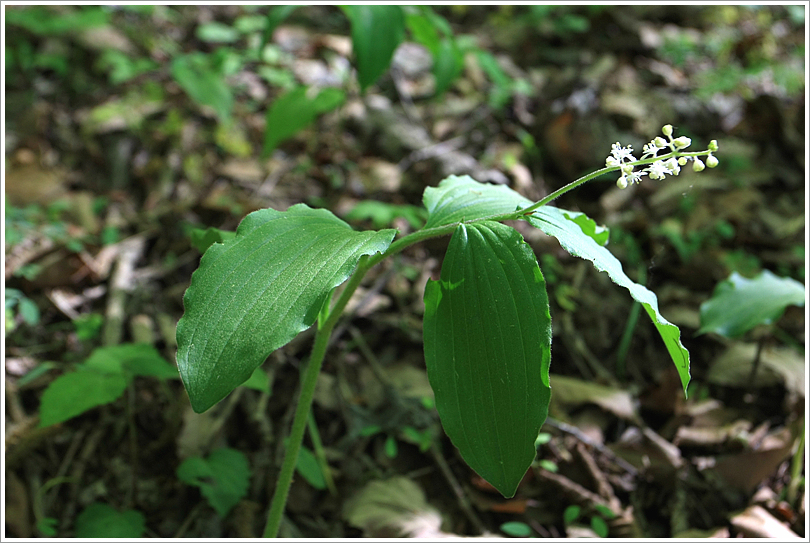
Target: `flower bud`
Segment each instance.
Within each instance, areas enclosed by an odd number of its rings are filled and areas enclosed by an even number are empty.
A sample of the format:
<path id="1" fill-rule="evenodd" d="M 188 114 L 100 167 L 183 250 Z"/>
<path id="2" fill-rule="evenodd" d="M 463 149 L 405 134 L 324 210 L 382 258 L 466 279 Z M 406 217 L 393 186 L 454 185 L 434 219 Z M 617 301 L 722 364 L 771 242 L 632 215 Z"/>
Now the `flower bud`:
<path id="1" fill-rule="evenodd" d="M 621 168 L 622 173 L 626 175 L 632 173 L 634 169 L 632 165 L 628 164 L 623 164 Z"/>
<path id="2" fill-rule="evenodd" d="M 658 136 L 653 141 L 654 145 L 658 148 L 661 149 L 665 147 L 667 143 L 666 142 L 662 137 Z"/>
<path id="3" fill-rule="evenodd" d="M 698 172 L 702 171 L 706 168 L 704 164 L 700 159 L 696 157 L 694 160 L 693 167 L 693 171 Z"/>
<path id="4" fill-rule="evenodd" d="M 687 164 L 687 160 L 686 157 L 679 157 L 678 159 L 678 163 L 680 166 L 684 166 Z"/>
<path id="5" fill-rule="evenodd" d="M 706 159 L 706 164 L 709 168 L 713 168 L 717 166 L 719 163 L 718 159 L 712 155 L 709 155 Z"/>
<path id="6" fill-rule="evenodd" d="M 611 167 L 618 166 L 620 163 L 618 159 L 613 156 L 609 156 L 606 160 L 606 165 L 607 167 Z"/>
<path id="7" fill-rule="evenodd" d="M 717 140 L 711 140 L 708 145 L 708 150 L 714 152 L 718 151 L 718 145 Z"/>
<path id="8" fill-rule="evenodd" d="M 625 176 L 622 176 L 617 180 L 616 185 L 617 183 L 618 188 L 623 189 L 627 188 L 628 184 L 628 183 Z"/>
<path id="9" fill-rule="evenodd" d="M 671 136 L 673 131 L 673 129 L 672 125 L 668 124 L 662 127 L 662 133 L 666 136 Z"/>
<path id="10" fill-rule="evenodd" d="M 688 147 L 691 143 L 691 139 L 685 136 L 680 136 L 682 137 L 677 138 L 672 142 L 673 146 L 677 149 L 682 149 Z"/>

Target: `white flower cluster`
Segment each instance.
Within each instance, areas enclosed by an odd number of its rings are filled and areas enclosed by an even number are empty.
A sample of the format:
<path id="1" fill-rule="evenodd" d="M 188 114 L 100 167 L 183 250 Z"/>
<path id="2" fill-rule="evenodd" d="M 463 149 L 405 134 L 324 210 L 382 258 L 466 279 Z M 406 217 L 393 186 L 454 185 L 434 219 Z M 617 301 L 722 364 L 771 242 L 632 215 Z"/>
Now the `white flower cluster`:
<path id="1" fill-rule="evenodd" d="M 606 158 L 606 167 L 613 167 L 620 166 L 622 174 L 617 181 L 617 186 L 622 189 L 633 183 L 638 183 L 645 174 L 652 179 L 663 179 L 667 175 L 679 175 L 681 166 L 686 165 L 689 159 L 693 160 L 693 171 L 700 172 L 707 166 L 712 169 L 718 165 L 718 159 L 711 154 L 717 151 L 717 140 L 712 140 L 709 145 L 705 164 L 696 156 L 688 156 L 672 157 L 666 160 L 658 160 L 650 164 L 645 168 L 636 172 L 632 163 L 637 161 L 633 154 L 632 146 L 622 147 L 619 142 L 612 144 L 611 155 Z M 659 136 L 644 145 L 641 160 L 655 158 L 660 150 L 668 148 L 670 152 L 677 152 L 686 149 L 691 143 L 691 139 L 684 136 L 672 139 L 673 126 L 667 124 L 662 129 L 662 133 L 667 137 L 669 141 Z"/>

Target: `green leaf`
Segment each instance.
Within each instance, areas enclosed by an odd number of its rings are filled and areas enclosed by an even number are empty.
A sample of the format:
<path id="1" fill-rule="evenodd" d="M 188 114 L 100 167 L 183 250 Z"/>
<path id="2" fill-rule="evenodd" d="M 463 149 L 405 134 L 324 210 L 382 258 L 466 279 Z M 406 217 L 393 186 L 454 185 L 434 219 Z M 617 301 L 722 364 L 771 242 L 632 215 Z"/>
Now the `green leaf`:
<path id="1" fill-rule="evenodd" d="M 271 352 L 284 345 L 312 324 L 331 290 L 345 281 L 354 270 L 361 256 L 385 251 L 395 235 L 395 230 L 356 232 L 347 224 L 328 211 L 299 204 L 284 212 L 267 209 L 248 214 L 238 227 L 236 237 L 221 244 L 214 244 L 205 253 L 184 297 L 185 312 L 177 327 L 177 364 L 195 412 L 204 412 L 246 380 Z"/>
<path id="2" fill-rule="evenodd" d="M 225 80 L 224 76 L 208 55 L 201 53 L 192 53 L 187 55 L 180 56 L 174 59 L 171 64 L 171 74 L 181 87 L 197 104 L 213 108 L 220 120 L 225 120 L 230 117 L 234 99 L 230 87 Z"/>
<path id="3" fill-rule="evenodd" d="M 268 374 L 259 366 L 253 372 L 248 380 L 243 383 L 242 386 L 270 394 L 270 382 Z"/>
<path id="4" fill-rule="evenodd" d="M 226 43 L 231 43 L 237 41 L 240 36 L 238 30 L 231 26 L 217 21 L 213 21 L 200 25 L 196 30 L 196 36 L 199 40 L 207 42 Z"/>
<path id="5" fill-rule="evenodd" d="M 564 524 L 568 525 L 574 522 L 579 516 L 581 511 L 581 507 L 577 505 L 570 505 L 564 510 L 563 515 Z"/>
<path id="6" fill-rule="evenodd" d="M 214 451 L 205 459 L 198 457 L 189 457 L 177 468 L 177 476 L 181 481 L 200 488 L 203 495 L 220 516 L 224 518 L 238 501 L 247 494 L 251 472 L 246 457 L 240 451 L 228 448 L 223 448 Z"/>
<path id="7" fill-rule="evenodd" d="M 279 143 L 291 137 L 308 125 L 320 114 L 334 109 L 344 102 L 345 94 L 342 90 L 334 88 L 326 88 L 318 92 L 313 88 L 299 86 L 275 100 L 267 112 L 265 137 L 263 151 L 265 156 L 275 149 Z"/>
<path id="8" fill-rule="evenodd" d="M 401 6 L 395 5 L 350 5 L 341 7 L 347 15 L 351 23 L 352 45 L 358 73 L 358 81 L 363 92 L 372 84 L 388 69 L 395 50 L 404 39 L 405 31 L 405 18 Z"/>
<path id="9" fill-rule="evenodd" d="M 424 228 L 431 228 L 455 223 L 510 213 L 517 209 L 529 206 L 532 202 L 506 186 L 480 183 L 466 176 L 451 176 L 441 181 L 437 187 L 429 187 L 424 190 L 423 202 L 430 215 Z"/>
<path id="10" fill-rule="evenodd" d="M 145 517 L 140 511 L 132 510 L 118 511 L 108 504 L 95 502 L 91 504 L 80 513 L 76 519 L 76 525 L 75 536 L 80 539 L 87 538 L 141 538 L 145 528 Z"/>
<path id="11" fill-rule="evenodd" d="M 434 55 L 433 73 L 435 78 L 435 92 L 436 96 L 441 96 L 450 86 L 460 74 L 463 68 L 464 60 L 463 54 L 461 50 L 454 39 L 446 38 L 441 40 L 439 46 Z"/>
<path id="12" fill-rule="evenodd" d="M 550 206 L 542 206 L 528 217 L 528 222 L 545 233 L 557 238 L 563 248 L 572 255 L 591 261 L 597 270 L 607 272 L 613 282 L 628 289 L 632 297 L 644 307 L 662 338 L 677 369 L 685 392 L 690 381 L 689 364 L 689 354 L 680 341 L 680 330 L 664 318 L 659 312 L 657 297 L 645 287 L 630 280 L 624 273 L 620 262 L 606 249 L 598 244 L 593 237 L 583 230 L 581 224 L 575 222 L 579 215 Z"/>
<path id="13" fill-rule="evenodd" d="M 296 470 L 314 489 L 323 490 L 327 487 L 324 476 L 321 470 L 321 467 L 314 453 L 306 447 L 302 445 L 300 449 L 296 465 Z"/>
<path id="14" fill-rule="evenodd" d="M 592 517 L 590 522 L 592 530 L 601 538 L 607 537 L 609 531 L 607 524 L 604 519 L 598 516 Z"/>
<path id="15" fill-rule="evenodd" d="M 424 342 L 426 364 L 438 411 L 445 431 L 468 464 L 506 497 L 511 497 L 536 455 L 534 441 L 547 415 L 550 398 L 549 378 L 551 322 L 544 279 L 531 249 L 515 229 L 492 221 L 458 226 L 451 239 L 438 281 L 429 281 L 425 294 Z"/>
<path id="16" fill-rule="evenodd" d="M 524 538 L 530 537 L 532 533 L 532 528 L 523 522 L 511 521 L 502 524 L 500 527 L 501 531 L 510 536 Z"/>
<path id="17" fill-rule="evenodd" d="M 735 272 L 726 280 L 718 284 L 711 298 L 702 304 L 700 308 L 701 326 L 697 333 L 713 332 L 729 338 L 739 336 L 759 324 L 771 324 L 781 316 L 788 305 L 804 306 L 805 300 L 805 286 L 791 278 L 780 278 L 768 270 L 763 270 L 759 276 L 749 280 Z"/>
<path id="18" fill-rule="evenodd" d="M 45 427 L 68 420 L 98 406 L 113 402 L 121 396 L 126 388 L 127 382 L 123 374 L 107 373 L 92 369 L 84 369 L 80 367 L 78 371 L 67 373 L 55 379 L 48 387 L 42 395 L 40 407 L 40 427 Z"/>
<path id="19" fill-rule="evenodd" d="M 190 233 L 191 244 L 201 253 L 204 253 L 213 243 L 222 243 L 227 240 L 231 239 L 235 236 L 235 232 L 225 231 L 214 227 L 210 227 L 204 230 L 197 228 L 192 229 Z"/>
<path id="20" fill-rule="evenodd" d="M 399 205 L 391 204 L 374 200 L 365 200 L 359 202 L 345 215 L 345 219 L 350 220 L 370 220 L 375 228 L 379 228 L 392 225 L 396 218 L 403 218 L 414 228 L 420 228 L 424 223 L 426 214 L 424 209 L 410 205 Z"/>
<path id="21" fill-rule="evenodd" d="M 177 369 L 168 363 L 153 346 L 146 344 L 122 344 L 113 346 L 95 349 L 91 355 L 83 362 L 82 367 L 104 373 L 131 376 L 144 376 L 162 378 L 175 378 L 179 377 Z"/>

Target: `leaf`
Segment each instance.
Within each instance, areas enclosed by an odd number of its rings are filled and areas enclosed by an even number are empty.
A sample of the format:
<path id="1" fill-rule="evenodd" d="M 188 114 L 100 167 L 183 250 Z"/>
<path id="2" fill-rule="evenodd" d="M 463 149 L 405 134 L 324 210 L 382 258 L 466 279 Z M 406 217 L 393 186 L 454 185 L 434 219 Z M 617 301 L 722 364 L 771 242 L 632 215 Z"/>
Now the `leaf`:
<path id="1" fill-rule="evenodd" d="M 146 344 L 122 344 L 108 347 L 103 347 L 95 349 L 88 359 L 83 362 L 83 367 L 101 372 L 121 374 L 127 376 L 142 376 L 162 378 L 175 378 L 179 377 L 177 369 L 168 363 L 153 346 Z"/>
<path id="2" fill-rule="evenodd" d="M 697 333 L 713 332 L 729 338 L 738 336 L 760 324 L 771 324 L 781 316 L 788 305 L 805 306 L 805 286 L 793 279 L 779 277 L 768 270 L 764 270 L 756 277 L 749 280 L 735 272 L 726 280 L 718 284 L 711 298 L 702 304 L 700 308 L 701 326 Z"/>
<path id="3" fill-rule="evenodd" d="M 237 450 L 226 448 L 214 450 L 206 459 L 198 457 L 187 458 L 177 469 L 177 476 L 181 481 L 200 488 L 202 494 L 219 515 L 224 518 L 228 513 L 247 493 L 251 472 L 245 455 Z"/>
<path id="4" fill-rule="evenodd" d="M 301 445 L 296 465 L 296 470 L 314 489 L 323 490 L 327 488 L 326 482 L 319 463 L 314 453 L 305 446 Z"/>
<path id="5" fill-rule="evenodd" d="M 288 342 L 314 322 L 328 294 L 350 276 L 361 257 L 386 250 L 395 234 L 395 230 L 356 232 L 347 224 L 328 211 L 298 204 L 284 212 L 266 209 L 249 214 L 238 227 L 236 237 L 221 244 L 214 244 L 205 253 L 184 297 L 185 312 L 177 327 L 177 364 L 194 410 L 199 413 L 208 409 L 245 381 L 270 353 Z"/>
<path id="6" fill-rule="evenodd" d="M 190 233 L 191 244 L 201 253 L 203 253 L 214 243 L 222 243 L 227 240 L 231 239 L 235 236 L 235 232 L 225 231 L 214 227 L 210 227 L 206 229 L 193 228 Z"/>
<path id="7" fill-rule="evenodd" d="M 259 366 L 254 370 L 249 378 L 241 385 L 243 386 L 269 394 L 270 392 L 270 380 L 268 374 Z"/>
<path id="8" fill-rule="evenodd" d="M 456 79 L 462 71 L 464 62 L 463 54 L 461 50 L 454 39 L 446 38 L 441 40 L 438 48 L 434 54 L 433 72 L 435 79 L 435 95 L 440 96 L 445 92 Z"/>
<path id="9" fill-rule="evenodd" d="M 240 36 L 239 31 L 232 26 L 216 21 L 212 21 L 201 25 L 196 30 L 196 35 L 197 39 L 207 42 L 230 43 L 237 41 Z"/>
<path id="10" fill-rule="evenodd" d="M 263 155 L 268 155 L 281 142 L 289 138 L 308 125 L 320 114 L 336 108 L 345 101 L 345 94 L 342 90 L 334 88 L 326 88 L 317 93 L 315 88 L 299 86 L 275 100 L 267 112 L 265 137 L 263 149 Z"/>
<path id="11" fill-rule="evenodd" d="M 230 88 L 225 80 L 223 75 L 213 64 L 212 60 L 206 55 L 202 53 L 192 53 L 187 55 L 180 56 L 174 59 L 171 64 L 171 74 L 181 87 L 197 104 L 213 108 L 220 120 L 225 120 L 230 117 L 234 99 Z"/>
<path id="12" fill-rule="evenodd" d="M 451 239 L 438 281 L 429 281 L 425 294 L 424 342 L 426 364 L 438 411 L 445 431 L 468 464 L 506 497 L 511 497 L 536 455 L 534 441 L 547 415 L 550 397 L 549 378 L 551 322 L 544 279 L 531 249 L 515 229 L 492 221 L 457 226 Z"/>
<path id="13" fill-rule="evenodd" d="M 118 511 L 109 504 L 94 502 L 82 511 L 76 519 L 76 526 L 75 537 L 82 539 L 87 538 L 141 538 L 145 528 L 145 517 L 140 511 L 132 510 Z"/>
<path id="14" fill-rule="evenodd" d="M 423 202 L 430 215 L 424 228 L 431 228 L 461 222 L 510 213 L 517 209 L 529 206 L 532 202 L 506 186 L 500 185 L 492 185 L 480 183 L 466 176 L 450 176 L 439 183 L 438 187 L 429 187 L 424 190 Z"/>
<path id="15" fill-rule="evenodd" d="M 408 531 L 406 527 L 421 518 L 439 514 L 427 503 L 423 490 L 415 482 L 404 477 L 394 477 L 389 479 L 372 481 L 346 502 L 343 508 L 343 517 L 350 525 L 363 530 L 366 535 L 374 535 L 380 533 L 394 533 L 399 534 Z"/>
<path id="16" fill-rule="evenodd" d="M 513 521 L 502 523 L 499 529 L 506 534 L 513 537 L 526 538 L 530 537 L 532 533 L 532 528 L 523 522 Z"/>
<path id="17" fill-rule="evenodd" d="M 628 289 L 632 297 L 644 307 L 663 340 L 679 374 L 685 393 L 690 380 L 689 365 L 689 354 L 680 341 L 680 330 L 664 318 L 659 312 L 657 297 L 645 287 L 630 280 L 623 271 L 620 262 L 606 249 L 598 244 L 593 237 L 584 232 L 580 224 L 574 221 L 578 218 L 572 213 L 550 206 L 542 206 L 527 217 L 528 222 L 545 233 L 557 238 L 563 248 L 572 255 L 589 260 L 593 263 L 597 270 L 607 272 L 613 282 Z"/>
<path id="18" fill-rule="evenodd" d="M 364 200 L 357 203 L 344 217 L 348 220 L 371 220 L 375 228 L 392 225 L 396 218 L 403 218 L 415 229 L 419 229 L 424 222 L 426 214 L 424 209 L 410 205 L 399 205 L 391 204 L 374 200 Z"/>
<path id="19" fill-rule="evenodd" d="M 405 31 L 405 18 L 401 6 L 395 5 L 350 5 L 341 7 L 351 22 L 352 45 L 358 73 L 358 81 L 363 92 L 372 84 L 388 69 L 395 50 L 404 39 Z"/>
<path id="20" fill-rule="evenodd" d="M 78 371 L 67 373 L 55 379 L 48 387 L 42 395 L 40 407 L 40 427 L 45 427 L 65 421 L 77 416 L 95 407 L 115 401 L 122 395 L 127 386 L 127 382 L 123 374 L 105 373 L 91 369 L 79 369 Z"/>

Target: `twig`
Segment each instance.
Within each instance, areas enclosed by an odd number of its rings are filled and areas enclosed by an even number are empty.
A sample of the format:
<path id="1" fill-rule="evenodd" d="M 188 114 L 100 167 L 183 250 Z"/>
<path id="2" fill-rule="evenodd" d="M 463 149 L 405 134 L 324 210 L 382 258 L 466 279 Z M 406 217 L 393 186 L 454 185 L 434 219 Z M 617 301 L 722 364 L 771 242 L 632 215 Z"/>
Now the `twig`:
<path id="1" fill-rule="evenodd" d="M 431 442 L 431 453 L 435 461 L 452 488 L 462 510 L 475 527 L 479 533 L 484 534 L 486 530 L 483 524 L 476 514 L 471 505 L 469 500 L 461 486 L 453 474 L 444 458 L 439 450 L 436 442 Z"/>
<path id="2" fill-rule="evenodd" d="M 124 309 L 127 292 L 131 290 L 133 286 L 132 278 L 136 262 L 143 251 L 145 240 L 141 235 L 137 235 L 121 242 L 119 255 L 117 261 L 116 269 L 110 282 L 105 322 L 102 338 L 103 346 L 117 345 L 121 340 L 125 313 Z"/>
<path id="3" fill-rule="evenodd" d="M 612 450 L 593 440 L 577 428 L 548 416 L 545 423 L 556 429 L 569 434 L 573 436 L 582 442 L 592 447 L 597 450 L 630 474 L 634 477 L 638 475 L 638 471 L 634 466 L 615 454 Z"/>

